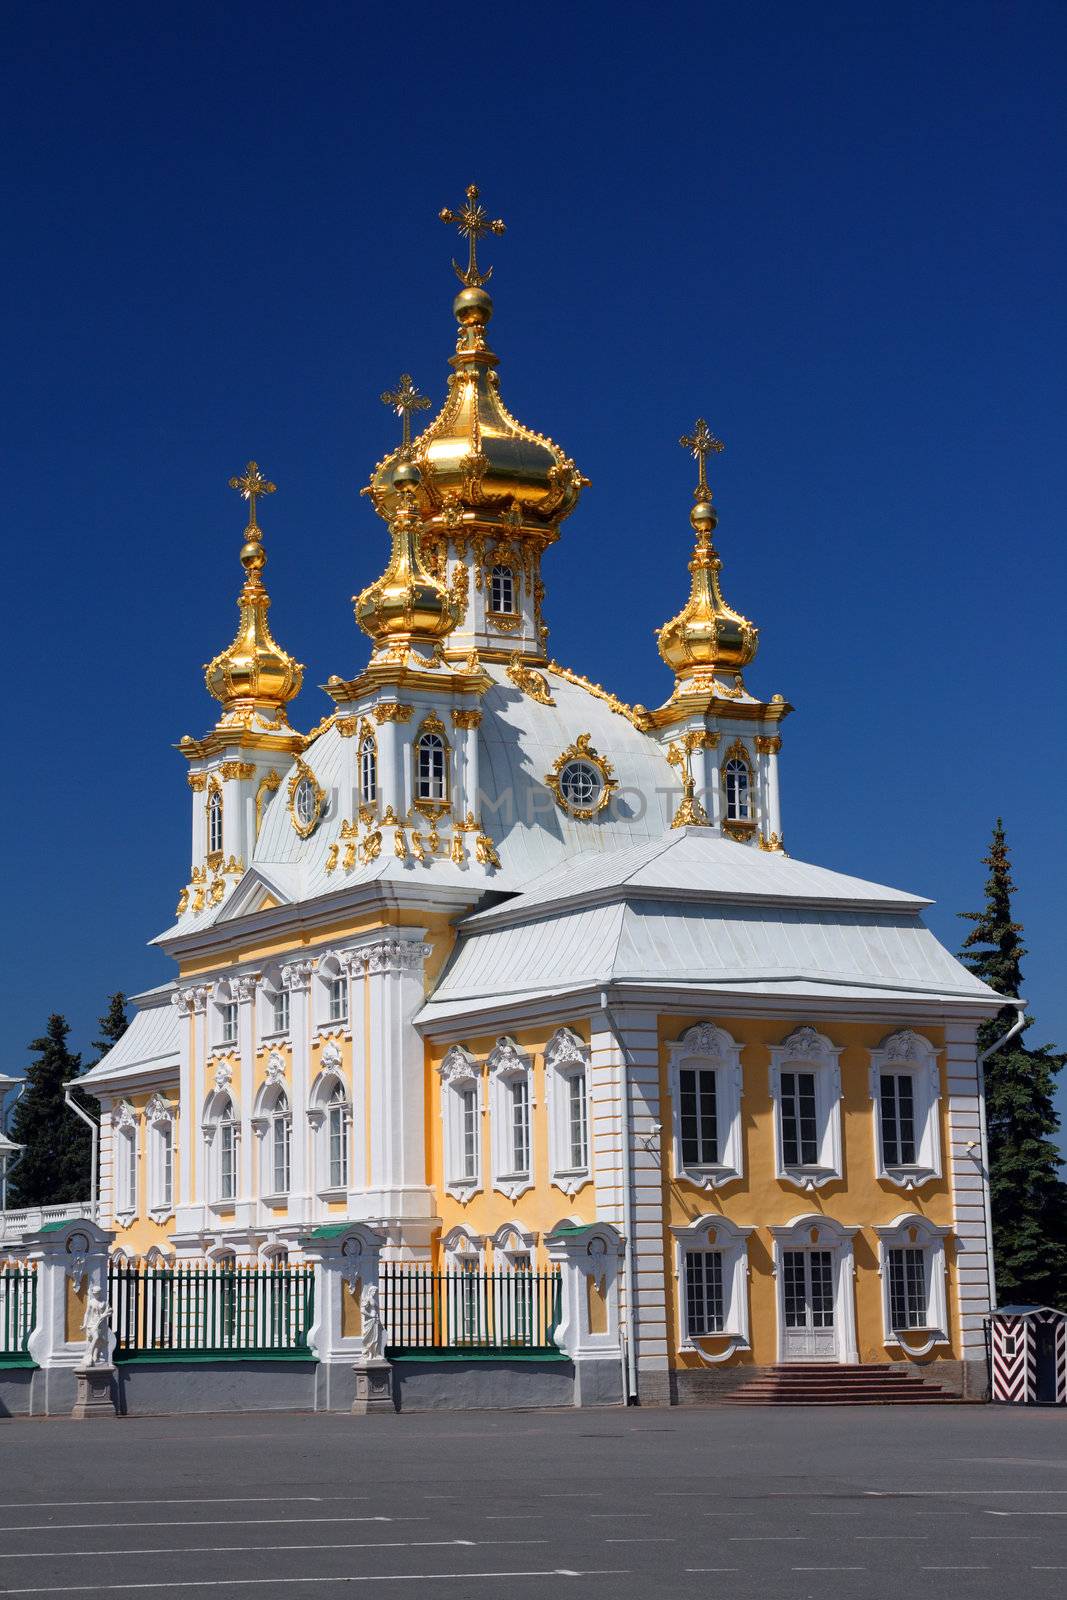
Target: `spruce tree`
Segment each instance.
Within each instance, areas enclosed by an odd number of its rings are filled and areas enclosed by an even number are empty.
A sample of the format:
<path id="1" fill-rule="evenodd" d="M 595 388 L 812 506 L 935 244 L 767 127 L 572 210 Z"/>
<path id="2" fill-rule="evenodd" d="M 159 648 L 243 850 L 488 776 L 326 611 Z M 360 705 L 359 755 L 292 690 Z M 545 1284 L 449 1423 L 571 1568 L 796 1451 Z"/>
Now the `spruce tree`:
<path id="1" fill-rule="evenodd" d="M 1053 1100 L 1054 1080 L 1067 1059 L 1047 1044 L 1032 1050 L 1022 1042 L 1033 1019 L 1027 1016 L 1024 1032 L 987 1059 L 984 1067 L 995 1273 L 999 1304 L 1031 1302 L 1067 1307 L 1067 1186 L 1060 1174 L 1060 1158 L 1055 1138 L 1060 1126 Z M 1023 927 L 1013 920 L 1011 898 L 1014 890 L 1003 822 L 998 817 L 985 863 L 990 868 L 983 911 L 960 914 L 974 924 L 961 950 L 961 960 L 978 977 L 1007 997 L 1019 998 L 1022 981 Z M 1015 1022 L 1017 1009 L 1007 1006 L 978 1030 L 978 1050 L 983 1052 Z"/>
<path id="2" fill-rule="evenodd" d="M 57 1204 L 90 1199 L 91 1136 L 89 1128 L 65 1105 L 63 1087 L 80 1074 L 81 1058 L 68 1049 L 69 1026 L 63 1016 L 51 1014 L 45 1034 L 29 1044 L 36 1057 L 27 1067 L 27 1086 L 15 1107 L 9 1137 L 24 1148 L 12 1172 L 8 1190 L 10 1206 Z"/>
<path id="3" fill-rule="evenodd" d="M 107 1011 L 99 1019 L 98 1025 L 103 1038 L 93 1041 L 93 1048 L 99 1060 L 114 1046 L 127 1030 L 129 1023 L 125 1009 L 127 996 L 120 990 L 110 997 Z"/>

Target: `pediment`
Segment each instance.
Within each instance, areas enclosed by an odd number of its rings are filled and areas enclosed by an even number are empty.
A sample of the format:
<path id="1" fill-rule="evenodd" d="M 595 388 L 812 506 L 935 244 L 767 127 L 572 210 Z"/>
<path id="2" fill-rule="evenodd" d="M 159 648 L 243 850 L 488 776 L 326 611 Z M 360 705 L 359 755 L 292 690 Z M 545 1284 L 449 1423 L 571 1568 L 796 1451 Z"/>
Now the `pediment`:
<path id="1" fill-rule="evenodd" d="M 291 904 L 291 899 L 282 888 L 259 868 L 253 867 L 247 871 L 222 909 L 216 921 L 216 925 L 241 917 Z"/>

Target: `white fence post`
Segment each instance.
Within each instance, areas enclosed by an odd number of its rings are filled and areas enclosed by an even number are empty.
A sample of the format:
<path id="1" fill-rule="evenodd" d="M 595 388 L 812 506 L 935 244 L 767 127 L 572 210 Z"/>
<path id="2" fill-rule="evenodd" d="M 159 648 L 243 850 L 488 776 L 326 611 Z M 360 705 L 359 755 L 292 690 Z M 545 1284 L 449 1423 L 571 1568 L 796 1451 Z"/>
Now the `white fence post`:
<path id="1" fill-rule="evenodd" d="M 561 1269 L 562 1315 L 554 1339 L 575 1365 L 574 1405 L 622 1404 L 625 1396 L 619 1308 L 619 1283 L 626 1246 L 624 1238 L 609 1222 L 584 1225 L 563 1224 L 544 1239 L 549 1259 Z"/>
<path id="2" fill-rule="evenodd" d="M 44 1375 L 45 1411 L 52 1416 L 68 1408 L 67 1398 L 74 1395 L 74 1370 L 83 1364 L 86 1351 L 86 1334 L 83 1323 L 91 1289 L 108 1301 L 108 1249 L 115 1235 L 87 1219 L 51 1222 L 24 1236 L 22 1249 L 27 1261 L 37 1266 L 37 1320 L 27 1350 Z"/>

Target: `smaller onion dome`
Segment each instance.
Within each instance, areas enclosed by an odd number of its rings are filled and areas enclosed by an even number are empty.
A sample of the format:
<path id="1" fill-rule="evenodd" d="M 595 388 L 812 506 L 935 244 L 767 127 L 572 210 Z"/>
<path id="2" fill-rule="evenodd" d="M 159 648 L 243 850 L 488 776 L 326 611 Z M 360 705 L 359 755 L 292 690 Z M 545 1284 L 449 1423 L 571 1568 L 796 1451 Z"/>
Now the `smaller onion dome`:
<path id="1" fill-rule="evenodd" d="M 450 633 L 462 616 L 462 605 L 423 565 L 419 551 L 420 516 L 416 499 L 421 476 L 415 465 L 405 461 L 397 467 L 393 476 L 398 502 L 389 523 L 392 540 L 391 560 L 384 574 L 354 599 L 356 622 L 379 645 L 418 642 L 437 643 Z"/>
<path id="2" fill-rule="evenodd" d="M 255 462 L 248 463 L 243 476 L 230 479 L 230 487 L 236 489 L 249 504 L 249 520 L 244 532 L 245 542 L 239 556 L 247 577 L 238 597 L 239 621 L 237 633 L 231 645 L 204 667 L 207 688 L 228 712 L 251 707 L 280 711 L 301 690 L 303 666 L 284 651 L 272 637 L 267 620 L 270 600 L 260 576 L 266 563 L 256 505 L 258 496 L 275 493 L 276 486 L 264 478 Z"/>
<path id="3" fill-rule="evenodd" d="M 699 418 L 692 436 L 684 436 L 680 442 L 699 460 L 699 478 L 689 519 L 697 537 L 694 552 L 689 564 L 691 590 L 686 606 L 657 632 L 660 655 L 680 679 L 701 671 L 738 672 L 754 659 L 758 646 L 758 628 L 724 602 L 718 579 L 722 564 L 711 540 L 718 520 L 706 478 L 706 454 L 722 452 L 723 444 L 712 436 L 705 421 Z"/>

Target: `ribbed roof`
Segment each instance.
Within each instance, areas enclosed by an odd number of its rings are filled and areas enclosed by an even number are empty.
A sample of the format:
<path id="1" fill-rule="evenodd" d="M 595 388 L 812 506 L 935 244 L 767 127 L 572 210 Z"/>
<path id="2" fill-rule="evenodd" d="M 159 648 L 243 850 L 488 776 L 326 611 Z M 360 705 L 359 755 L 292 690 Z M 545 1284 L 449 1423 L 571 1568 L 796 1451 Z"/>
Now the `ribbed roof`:
<path id="1" fill-rule="evenodd" d="M 78 1082 L 86 1084 L 117 1081 L 135 1077 L 149 1069 L 177 1067 L 179 1058 L 179 1013 L 169 1001 L 173 986 L 136 998 L 141 1008 L 135 1014 L 127 1030 L 115 1046 Z"/>

